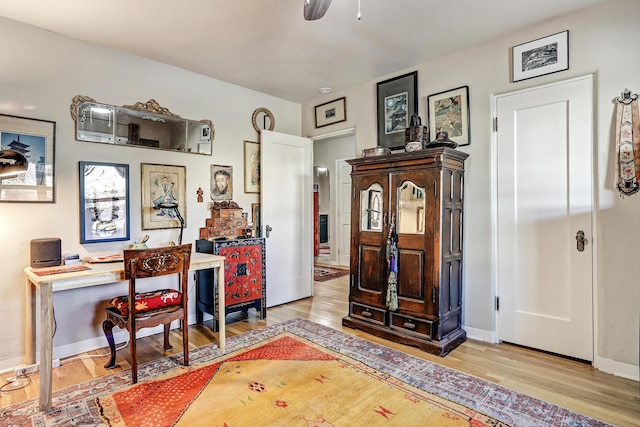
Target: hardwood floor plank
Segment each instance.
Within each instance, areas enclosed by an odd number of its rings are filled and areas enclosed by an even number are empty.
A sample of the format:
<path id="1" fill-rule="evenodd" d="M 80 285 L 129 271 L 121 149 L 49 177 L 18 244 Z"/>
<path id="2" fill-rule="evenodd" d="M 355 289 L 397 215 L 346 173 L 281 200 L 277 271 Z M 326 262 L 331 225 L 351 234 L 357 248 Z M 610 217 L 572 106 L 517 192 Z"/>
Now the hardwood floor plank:
<path id="1" fill-rule="evenodd" d="M 341 322 L 348 310 L 348 275 L 328 281 L 315 283 L 315 292 L 313 297 L 268 309 L 267 319 L 258 319 L 253 312 L 245 320 L 237 313 L 227 317 L 227 336 L 229 337 L 295 318 L 304 318 L 448 367 L 621 427 L 640 427 L 640 383 L 601 372 L 586 364 L 509 344 L 493 344 L 471 340 L 467 341 L 443 358 L 424 352 L 417 348 L 394 343 L 350 328 L 343 328 Z M 129 368 L 129 348 L 119 350 L 117 357 L 118 367 L 113 370 L 103 369 L 106 357 L 88 357 L 108 354 L 108 347 L 64 360 L 61 367 L 54 369 L 53 391 Z M 139 339 L 138 344 L 140 364 L 166 355 L 180 353 L 182 342 L 179 330 L 173 330 L 169 339 L 174 349 L 163 353 L 161 334 Z M 37 398 L 39 378 L 37 374 L 31 376 L 31 384 L 23 389 L 0 394 L 0 408 L 28 399 Z M 217 340 L 217 334 L 211 331 L 211 320 L 202 325 L 191 325 L 189 332 L 190 347 L 195 348 Z"/>

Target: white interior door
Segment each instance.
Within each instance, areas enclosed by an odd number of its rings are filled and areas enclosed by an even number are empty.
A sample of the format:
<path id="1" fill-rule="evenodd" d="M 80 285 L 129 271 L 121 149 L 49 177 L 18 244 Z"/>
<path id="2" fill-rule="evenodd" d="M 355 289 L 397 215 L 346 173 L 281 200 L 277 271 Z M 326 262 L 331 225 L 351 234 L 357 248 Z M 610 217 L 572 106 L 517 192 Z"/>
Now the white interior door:
<path id="1" fill-rule="evenodd" d="M 498 321 L 498 336 L 501 340 L 587 360 L 593 360 L 592 292 L 593 287 L 592 264 L 592 136 L 593 122 L 592 77 L 589 76 L 496 97 L 498 125 L 497 139 L 498 279 L 499 304 Z M 581 230 L 588 241 L 582 251 L 578 250 L 576 237 Z"/>
<path id="2" fill-rule="evenodd" d="M 310 139 L 263 130 L 261 136 L 261 235 L 266 238 L 266 278 L 267 306 L 270 307 L 311 296 L 313 291 L 313 181 L 312 177 L 313 163 L 312 143 Z"/>
<path id="3" fill-rule="evenodd" d="M 351 166 L 343 159 L 339 159 L 336 162 L 337 178 L 336 193 L 337 223 L 337 230 L 338 264 L 342 266 L 350 266 L 350 243 L 351 195 Z"/>

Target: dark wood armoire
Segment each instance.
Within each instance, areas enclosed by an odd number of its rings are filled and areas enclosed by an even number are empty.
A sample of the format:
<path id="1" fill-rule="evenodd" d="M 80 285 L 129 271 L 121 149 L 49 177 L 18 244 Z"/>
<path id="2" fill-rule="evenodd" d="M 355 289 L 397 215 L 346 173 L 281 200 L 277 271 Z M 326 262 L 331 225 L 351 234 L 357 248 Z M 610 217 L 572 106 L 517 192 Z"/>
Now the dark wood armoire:
<path id="1" fill-rule="evenodd" d="M 342 321 L 343 325 L 362 330 L 377 336 L 397 342 L 417 346 L 426 351 L 443 357 L 466 339 L 466 333 L 462 326 L 462 253 L 464 162 L 468 154 L 449 148 L 441 147 L 417 151 L 354 159 L 347 162 L 352 166 L 352 191 L 349 313 Z M 393 310 L 387 305 L 389 233 L 392 224 L 397 234 L 397 309 Z"/>

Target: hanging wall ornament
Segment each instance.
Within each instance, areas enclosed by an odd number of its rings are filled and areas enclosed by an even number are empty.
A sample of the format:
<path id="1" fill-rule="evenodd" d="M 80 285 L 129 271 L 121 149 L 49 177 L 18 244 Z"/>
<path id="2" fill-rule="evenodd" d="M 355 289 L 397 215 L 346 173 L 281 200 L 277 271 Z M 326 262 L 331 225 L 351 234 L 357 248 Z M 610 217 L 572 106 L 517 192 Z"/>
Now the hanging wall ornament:
<path id="1" fill-rule="evenodd" d="M 257 109 L 253 112 L 252 119 L 252 123 L 254 128 L 259 135 L 262 129 L 266 129 L 270 131 L 274 129 L 275 125 L 275 121 L 274 116 L 270 110 L 266 108 L 262 107 Z M 262 115 L 263 127 L 261 128 L 258 122 L 258 118 Z M 269 122 L 268 127 L 266 122 L 268 118 Z"/>
<path id="2" fill-rule="evenodd" d="M 632 94 L 627 88 L 620 96 L 615 99 L 617 105 L 616 112 L 616 142 L 618 169 L 617 187 L 622 195 L 630 195 L 634 194 L 640 190 L 640 122 L 638 106 L 638 94 Z"/>

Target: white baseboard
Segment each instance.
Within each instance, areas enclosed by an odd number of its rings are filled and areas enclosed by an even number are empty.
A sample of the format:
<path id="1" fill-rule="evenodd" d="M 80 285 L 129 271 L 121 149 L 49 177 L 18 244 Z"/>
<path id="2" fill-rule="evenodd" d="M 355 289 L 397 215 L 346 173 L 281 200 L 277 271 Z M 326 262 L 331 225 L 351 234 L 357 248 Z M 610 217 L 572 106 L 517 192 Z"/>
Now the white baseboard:
<path id="1" fill-rule="evenodd" d="M 636 365 L 624 363 L 609 359 L 596 356 L 593 365 L 595 369 L 616 376 L 629 379 L 636 381 L 640 381 L 640 367 Z M 498 343 L 496 332 L 465 326 L 464 327 L 467 333 L 467 338 L 492 343 Z"/>
<path id="2" fill-rule="evenodd" d="M 492 343 L 498 343 L 495 331 L 491 331 L 465 326 L 462 328 L 464 328 L 467 333 L 467 338 L 480 341 Z"/>
<path id="3" fill-rule="evenodd" d="M 594 366 L 599 370 L 606 373 L 612 374 L 612 375 L 636 381 L 640 381 L 640 366 L 616 361 L 607 358 L 595 357 Z"/>

